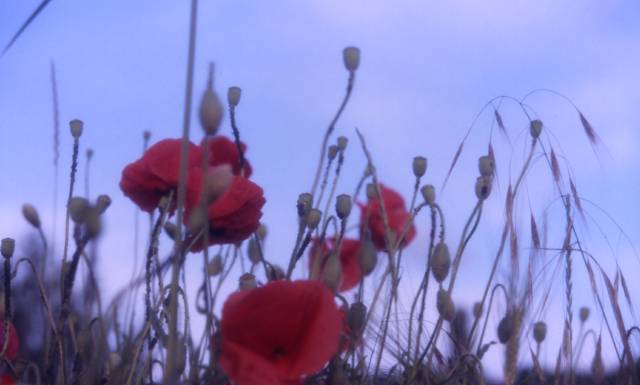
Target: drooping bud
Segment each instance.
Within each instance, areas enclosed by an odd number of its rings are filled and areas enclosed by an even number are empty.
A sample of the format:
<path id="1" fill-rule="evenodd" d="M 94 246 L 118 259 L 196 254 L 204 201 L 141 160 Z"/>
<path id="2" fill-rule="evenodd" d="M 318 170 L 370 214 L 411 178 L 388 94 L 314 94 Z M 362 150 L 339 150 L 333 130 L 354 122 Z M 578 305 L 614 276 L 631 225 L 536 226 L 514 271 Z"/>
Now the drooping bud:
<path id="1" fill-rule="evenodd" d="M 311 230 L 315 230 L 317 227 L 320 221 L 322 216 L 322 212 L 320 210 L 316 209 L 311 209 L 308 214 L 306 219 L 306 223 L 307 227 Z"/>
<path id="2" fill-rule="evenodd" d="M 427 204 L 432 205 L 435 203 L 436 196 L 435 191 L 435 186 L 429 184 L 424 186 L 421 189 L 421 193 L 424 199 Z"/>
<path id="3" fill-rule="evenodd" d="M 221 255 L 217 254 L 212 260 L 210 260 L 207 266 L 207 274 L 211 277 L 216 276 L 222 272 L 223 268 L 222 259 Z"/>
<path id="4" fill-rule="evenodd" d="M 40 228 L 41 224 L 41 223 L 38 212 L 37 211 L 33 205 L 27 203 L 22 206 L 22 213 L 24 217 L 32 226 L 36 228 Z"/>
<path id="5" fill-rule="evenodd" d="M 579 315 L 580 321 L 584 323 L 589 317 L 590 313 L 590 309 L 587 307 L 581 307 L 579 311 Z"/>
<path id="6" fill-rule="evenodd" d="M 203 129 L 207 135 L 215 135 L 219 128 L 223 117 L 223 107 L 219 98 L 213 88 L 213 64 L 211 64 L 209 71 L 209 81 L 206 89 L 202 97 L 199 110 L 200 121 Z"/>
<path id="7" fill-rule="evenodd" d="M 420 156 L 416 156 L 413 160 L 412 166 L 414 175 L 418 178 L 422 177 L 425 173 L 427 168 L 427 159 L 424 157 Z"/>
<path id="8" fill-rule="evenodd" d="M 300 218 L 304 218 L 312 207 L 312 195 L 309 193 L 303 193 L 299 195 L 297 202 L 297 207 L 298 215 Z"/>
<path id="9" fill-rule="evenodd" d="M 165 222 L 163 228 L 165 232 L 169 238 L 175 241 L 177 234 L 177 225 L 171 222 Z"/>
<path id="10" fill-rule="evenodd" d="M 247 252 L 250 262 L 254 265 L 260 262 L 261 260 L 261 256 L 259 246 L 257 242 L 254 238 L 250 238 L 248 244 L 248 248 Z"/>
<path id="11" fill-rule="evenodd" d="M 535 140 L 539 137 L 541 133 L 543 128 L 543 124 L 541 120 L 537 119 L 530 121 L 530 134 Z"/>
<path id="12" fill-rule="evenodd" d="M 348 71 L 352 72 L 358 69 L 360 61 L 360 52 L 359 48 L 350 46 L 343 49 L 343 59 L 345 67 Z"/>
<path id="13" fill-rule="evenodd" d="M 438 312 L 443 319 L 450 322 L 454 319 L 455 315 L 455 307 L 450 295 L 449 292 L 443 289 L 439 289 L 437 295 L 437 299 L 436 303 Z"/>
<path id="14" fill-rule="evenodd" d="M 339 219 L 346 219 L 349 215 L 351 211 L 352 206 L 351 197 L 346 194 L 342 194 L 337 196 L 335 210 L 336 208 L 336 213 Z"/>
<path id="15" fill-rule="evenodd" d="M 69 202 L 68 208 L 71 219 L 76 223 L 83 223 L 86 217 L 87 211 L 90 205 L 87 199 L 82 197 L 73 197 Z"/>
<path id="16" fill-rule="evenodd" d="M 227 96 L 228 104 L 233 107 L 236 107 L 239 103 L 241 96 L 241 88 L 236 86 L 233 86 L 228 88 Z"/>
<path id="17" fill-rule="evenodd" d="M 340 151 L 344 151 L 346 148 L 348 143 L 348 139 L 346 137 L 342 136 L 341 136 L 337 138 L 337 146 Z"/>
<path id="18" fill-rule="evenodd" d="M 371 239 L 367 239 L 362 242 L 360 249 L 358 251 L 358 260 L 362 273 L 366 276 L 370 274 L 375 268 L 378 260 L 376 248 Z"/>
<path id="19" fill-rule="evenodd" d="M 475 302 L 473 306 L 473 317 L 477 319 L 481 317 L 483 313 L 483 306 L 481 302 Z"/>
<path id="20" fill-rule="evenodd" d="M 3 238 L 0 244 L 1 253 L 4 258 L 10 258 L 13 256 L 15 248 L 15 240 L 11 238 Z"/>
<path id="21" fill-rule="evenodd" d="M 328 147 L 328 151 L 327 155 L 329 160 L 334 160 L 337 155 L 338 151 L 338 147 L 336 145 L 332 145 Z"/>
<path id="22" fill-rule="evenodd" d="M 533 334 L 534 338 L 537 343 L 541 343 L 545 340 L 547 332 L 547 327 L 546 323 L 542 321 L 539 321 L 534 324 Z"/>
<path id="23" fill-rule="evenodd" d="M 208 205 L 224 194 L 233 182 L 234 178 L 230 164 L 225 164 L 210 168 L 205 177 L 205 190 L 206 194 L 203 198 L 206 204 Z"/>
<path id="24" fill-rule="evenodd" d="M 491 192 L 492 186 L 492 177 L 481 176 L 477 178 L 475 186 L 475 193 L 477 198 L 481 200 L 487 199 Z"/>
<path id="25" fill-rule="evenodd" d="M 498 326 L 497 331 L 498 339 L 502 344 L 506 344 L 511 337 L 513 332 L 513 319 L 512 315 L 508 313 L 508 314 L 503 317 Z"/>
<path id="26" fill-rule="evenodd" d="M 78 119 L 74 119 L 69 122 L 69 123 L 71 134 L 73 138 L 77 139 L 82 135 L 83 129 L 83 125 L 84 125 L 83 121 L 82 121 Z"/>
<path id="27" fill-rule="evenodd" d="M 342 268 L 340 260 L 338 256 L 333 252 L 328 258 L 323 268 L 321 280 L 326 286 L 334 292 L 336 292 L 340 285 L 342 281 Z"/>
<path id="28" fill-rule="evenodd" d="M 366 320 L 367 308 L 362 302 L 355 302 L 350 305 L 347 315 L 347 324 L 353 333 L 357 335 L 360 335 L 364 329 L 365 324 Z"/>
<path id="29" fill-rule="evenodd" d="M 450 257 L 450 253 L 448 247 L 445 243 L 441 241 L 436 245 L 434 249 L 433 254 L 430 260 L 431 268 L 433 275 L 437 282 L 441 282 L 445 280 L 449 272 L 451 261 Z"/>
<path id="30" fill-rule="evenodd" d="M 479 173 L 480 171 L 481 176 L 486 177 L 492 177 L 494 173 L 495 167 L 493 159 L 490 156 L 486 155 L 485 156 L 481 156 L 478 161 Z"/>
<path id="31" fill-rule="evenodd" d="M 239 290 L 243 291 L 245 290 L 249 290 L 257 287 L 257 283 L 255 275 L 254 275 L 250 273 L 246 273 L 242 275 L 241 275 L 239 279 Z"/>
<path id="32" fill-rule="evenodd" d="M 107 195 L 106 194 L 102 194 L 97 197 L 96 202 L 96 207 L 101 215 L 102 214 L 110 207 L 110 206 L 112 202 L 111 198 Z"/>

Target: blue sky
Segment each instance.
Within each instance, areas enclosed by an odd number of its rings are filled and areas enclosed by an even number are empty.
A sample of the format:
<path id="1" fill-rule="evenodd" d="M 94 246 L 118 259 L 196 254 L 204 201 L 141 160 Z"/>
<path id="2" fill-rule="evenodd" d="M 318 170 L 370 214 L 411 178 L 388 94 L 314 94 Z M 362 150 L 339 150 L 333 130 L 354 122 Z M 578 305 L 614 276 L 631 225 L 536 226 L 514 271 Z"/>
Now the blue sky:
<path id="1" fill-rule="evenodd" d="M 555 96 L 541 92 L 527 100 L 546 125 L 547 138 L 563 158 L 563 173 L 569 166 L 581 195 L 597 203 L 618 222 L 632 239 L 640 239 L 640 181 L 640 115 L 636 112 L 640 93 L 639 3 L 632 1 L 402 1 L 202 1 L 199 15 L 195 86 L 197 99 L 205 81 L 208 61 L 216 63 L 216 87 L 221 96 L 231 84 L 244 88 L 237 119 L 254 168 L 254 180 L 266 190 L 264 220 L 271 231 L 266 247 L 270 258 L 284 264 L 295 237 L 295 198 L 311 185 L 320 139 L 344 92 L 347 74 L 341 63 L 341 48 L 356 44 L 363 52 L 353 98 L 336 130 L 351 139 L 344 176 L 337 193 L 351 193 L 365 161 L 356 143 L 355 126 L 365 134 L 382 180 L 409 198 L 413 181 L 410 165 L 414 155 L 424 155 L 430 160 L 426 180 L 439 188 L 458 144 L 478 110 L 495 95 L 522 96 L 534 88 L 551 88 L 568 96 L 581 108 L 604 142 L 595 155 L 570 104 Z M 152 130 L 152 140 L 181 135 L 189 3 L 158 0 L 93 2 L 55 0 L 0 61 L 0 235 L 21 238 L 30 230 L 19 215 L 22 202 L 36 204 L 50 232 L 52 212 L 52 115 L 49 62 L 56 62 L 62 130 L 60 181 L 66 180 L 71 140 L 65 123 L 75 117 L 86 121 L 81 147 L 96 150 L 91 172 L 91 194 L 108 193 L 114 200 L 101 246 L 101 263 L 106 293 L 113 292 L 128 274 L 131 258 L 133 205 L 117 189 L 122 167 L 139 156 L 142 130 Z M 468 305 L 477 299 L 478 281 L 482 283 L 502 225 L 502 205 L 511 163 L 511 179 L 521 163 L 527 124 L 514 106 L 506 102 L 501 107 L 514 150 L 503 136 L 493 135 L 502 178 L 464 262 L 456 301 Z M 480 116 L 451 182 L 439 196 L 448 219 L 450 242 L 455 242 L 474 203 L 472 190 L 478 156 L 485 153 L 493 118 L 490 112 Z M 636 292 L 640 266 L 629 245 L 620 241 L 618 232 L 594 206 L 589 208 L 608 235 L 606 239 L 593 224 L 583 227 L 589 247 L 612 269 L 618 260 Z M 529 176 L 520 227 L 526 230 L 529 202 L 536 215 L 557 196 L 542 162 Z M 1 2 L 0 7 L 0 44 L 6 43 L 39 1 Z M 420 218 L 418 238 L 407 251 L 406 291 L 415 286 L 426 245 L 426 218 Z M 576 291 L 576 304 L 593 306 L 587 285 Z M 556 309 L 562 308 L 561 285 L 557 287 Z M 190 274 L 199 274 L 196 261 L 188 266 Z M 192 135 L 199 141 L 199 127 L 193 126 Z M 231 134 L 227 121 L 221 132 Z M 60 197 L 67 193 L 61 182 Z"/>

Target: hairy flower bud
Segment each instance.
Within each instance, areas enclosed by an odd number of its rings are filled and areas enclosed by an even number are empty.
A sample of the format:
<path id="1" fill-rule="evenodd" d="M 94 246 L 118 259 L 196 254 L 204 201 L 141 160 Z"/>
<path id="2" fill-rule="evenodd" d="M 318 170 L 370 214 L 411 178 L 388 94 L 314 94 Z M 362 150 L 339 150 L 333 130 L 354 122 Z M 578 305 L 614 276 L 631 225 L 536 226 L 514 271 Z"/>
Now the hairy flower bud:
<path id="1" fill-rule="evenodd" d="M 323 268 L 322 272 L 321 281 L 330 289 L 335 293 L 339 287 L 342 281 L 342 268 L 339 256 L 334 253 L 332 253 L 328 258 Z"/>
<path id="2" fill-rule="evenodd" d="M 539 137 L 541 133 L 543 128 L 543 124 L 541 120 L 535 119 L 530 122 L 530 134 L 535 140 Z"/>
<path id="3" fill-rule="evenodd" d="M 429 184 L 430 185 L 426 185 L 421 188 L 421 193 L 424 199 L 427 204 L 432 205 L 435 203 L 436 196 L 435 192 L 435 188 L 434 186 Z"/>
<path id="4" fill-rule="evenodd" d="M 349 215 L 351 211 L 352 206 L 351 197 L 346 194 L 342 194 L 337 196 L 335 210 L 336 208 L 336 213 L 339 219 L 346 219 Z"/>
<path id="5" fill-rule="evenodd" d="M 3 238 L 0 244 L 1 253 L 4 258 L 10 258 L 13 256 L 15 248 L 15 240 L 11 238 Z"/>
<path id="6" fill-rule="evenodd" d="M 211 277 L 216 276 L 222 272 L 223 268 L 222 258 L 221 255 L 217 254 L 212 260 L 210 260 L 206 268 L 207 268 L 207 274 Z"/>
<path id="7" fill-rule="evenodd" d="M 350 46 L 343 49 L 343 59 L 346 69 L 352 72 L 358 69 L 360 61 L 360 52 L 359 48 Z"/>
<path id="8" fill-rule="evenodd" d="M 546 337 L 547 331 L 547 327 L 546 323 L 542 321 L 539 321 L 534 324 L 533 334 L 534 338 L 537 343 L 542 343 Z"/>
<path id="9" fill-rule="evenodd" d="M 481 156 L 478 161 L 478 165 L 480 174 L 485 177 L 489 177 L 493 176 L 495 168 L 495 166 L 493 160 L 490 156 L 486 155 L 485 156 Z"/>
<path id="10" fill-rule="evenodd" d="M 90 205 L 87 199 L 82 197 L 73 197 L 69 202 L 68 208 L 71 219 L 76 223 L 83 223 L 86 217 L 87 211 Z"/>
<path id="11" fill-rule="evenodd" d="M 580 321 L 584 323 L 589 317 L 590 313 L 590 309 L 587 307 L 581 307 L 579 311 L 579 317 Z"/>
<path id="12" fill-rule="evenodd" d="M 342 136 L 341 136 L 337 138 L 337 146 L 340 151 L 344 151 L 346 148 L 348 143 L 348 139 L 346 137 Z"/>
<path id="13" fill-rule="evenodd" d="M 239 103 L 241 96 L 241 88 L 236 86 L 233 86 L 228 88 L 227 96 L 228 104 L 233 107 L 236 107 Z"/>
<path id="14" fill-rule="evenodd" d="M 243 291 L 245 290 L 249 290 L 257 287 L 257 283 L 255 275 L 254 275 L 250 273 L 245 273 L 239 277 L 239 290 Z"/>
<path id="15" fill-rule="evenodd" d="M 33 205 L 27 203 L 22 206 L 22 213 L 24 217 L 32 226 L 36 228 L 40 228 L 41 224 L 41 223 L 38 212 L 37 211 Z"/>
<path id="16" fill-rule="evenodd" d="M 433 275 L 437 282 L 441 282 L 445 280 L 449 272 L 450 267 L 451 263 L 450 254 L 447 244 L 443 242 L 439 242 L 435 247 L 430 262 L 431 268 Z"/>
<path id="17" fill-rule="evenodd" d="M 416 156 L 413 160 L 412 166 L 414 175 L 418 178 L 422 177 L 425 173 L 427 168 L 427 159 L 424 157 L 420 156 Z"/>
<path id="18" fill-rule="evenodd" d="M 513 319 L 512 315 L 508 313 L 508 314 L 503 317 L 498 326 L 497 331 L 498 339 L 502 344 L 506 344 L 511 337 L 513 332 Z"/>
<path id="19" fill-rule="evenodd" d="M 203 94 L 200 105 L 199 110 L 200 121 L 203 129 L 207 135 L 215 135 L 219 128 L 223 117 L 223 106 L 218 96 L 213 89 L 213 65 L 211 65 L 209 73 L 209 82 L 205 91 Z"/>
<path id="20" fill-rule="evenodd" d="M 437 295 L 437 299 L 436 303 L 437 309 L 441 317 L 445 320 L 450 322 L 454 319 L 455 315 L 455 307 L 450 295 L 447 291 L 443 289 L 439 289 Z"/>
<path id="21" fill-rule="evenodd" d="M 316 209 L 311 209 L 308 214 L 306 220 L 306 224 L 308 228 L 312 230 L 316 229 L 320 221 L 322 216 L 322 212 L 320 210 Z"/>
<path id="22" fill-rule="evenodd" d="M 481 200 L 485 200 L 490 195 L 492 187 L 492 177 L 481 176 L 477 178 L 475 186 L 475 193 L 477 198 Z"/>
<path id="23" fill-rule="evenodd" d="M 360 335 L 364 329 L 366 320 L 367 308 L 362 302 L 355 302 L 350 305 L 347 315 L 347 324 L 353 333 L 357 335 Z"/>
<path id="24" fill-rule="evenodd" d="M 82 121 L 78 119 L 74 119 L 69 122 L 69 123 L 71 134 L 73 138 L 77 139 L 82 135 L 83 129 L 83 125 L 84 125 L 83 121 Z"/>

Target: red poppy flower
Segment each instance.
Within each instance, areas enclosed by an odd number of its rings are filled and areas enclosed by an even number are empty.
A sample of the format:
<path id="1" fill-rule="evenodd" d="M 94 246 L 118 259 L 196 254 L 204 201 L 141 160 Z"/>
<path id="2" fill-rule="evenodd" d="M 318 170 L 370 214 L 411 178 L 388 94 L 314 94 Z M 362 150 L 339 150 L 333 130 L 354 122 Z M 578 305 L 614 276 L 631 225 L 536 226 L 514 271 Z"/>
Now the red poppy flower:
<path id="1" fill-rule="evenodd" d="M 233 243 L 245 240 L 258 229 L 263 207 L 265 201 L 262 188 L 251 181 L 241 176 L 232 176 L 226 189 L 220 192 L 216 198 L 207 208 L 207 214 L 209 229 L 209 245 L 218 244 Z M 202 201 L 203 171 L 196 168 L 190 174 L 187 189 L 185 224 L 189 225 L 190 217 L 193 211 Z M 191 251 L 200 251 L 203 247 L 202 243 L 194 245 Z M 215 171 L 210 171 L 211 175 L 215 175 Z"/>
<path id="2" fill-rule="evenodd" d="M 235 141 L 223 136 L 215 136 L 206 138 L 209 150 L 208 159 L 209 166 L 217 166 L 225 164 L 228 164 L 232 167 L 233 175 L 241 175 L 248 178 L 252 175 L 252 167 L 245 157 L 243 166 L 241 170 L 240 159 L 240 155 Z M 242 142 L 240 142 L 240 148 L 243 154 L 246 152 L 246 145 Z"/>
<path id="3" fill-rule="evenodd" d="M 358 285 L 362 278 L 362 273 L 358 259 L 358 253 L 362 244 L 360 240 L 354 239 L 343 239 L 342 242 L 339 256 L 342 269 L 342 282 L 338 290 L 341 292 L 349 290 Z M 312 246 L 310 250 L 309 259 L 309 269 L 313 277 L 320 276 L 327 258 L 333 251 L 336 245 L 334 238 L 327 238 L 322 245 L 319 239 L 315 238 L 312 242 Z"/>
<path id="4" fill-rule="evenodd" d="M 221 326 L 222 344 L 219 361 L 221 367 L 233 382 L 239 385 L 279 385 L 300 382 L 303 376 L 318 372 L 337 351 L 341 331 L 342 319 L 331 292 L 319 281 L 273 281 L 264 286 L 246 291 L 240 291 L 233 294 L 227 299 L 222 311 Z"/>
<path id="5" fill-rule="evenodd" d="M 19 340 L 16 329 L 12 323 L 4 320 L 0 320 L 0 352 L 2 351 L 2 347 L 4 347 L 5 337 L 5 325 L 8 324 L 8 342 L 7 347 L 2 356 L 9 360 L 13 360 L 17 357 L 19 349 Z"/>
<path id="6" fill-rule="evenodd" d="M 179 177 L 180 157 L 181 139 L 165 139 L 155 144 L 148 149 L 141 158 L 126 166 L 123 171 L 120 186 L 124 194 L 137 204 L 143 211 L 152 212 L 158 205 L 161 198 L 177 188 Z M 201 167 L 202 162 L 202 152 L 195 144 L 189 143 L 187 168 Z"/>
<path id="7" fill-rule="evenodd" d="M 387 215 L 389 227 L 396 237 L 400 236 L 404 229 L 406 222 L 411 218 L 411 214 L 407 211 L 403 197 L 399 193 L 381 184 L 379 185 L 384 206 Z M 382 250 L 386 249 L 385 238 L 385 228 L 382 215 L 379 209 L 379 205 L 377 199 L 368 201 L 367 205 L 361 205 L 361 229 L 364 233 L 365 225 L 370 232 L 372 241 L 378 250 Z M 404 238 L 402 245 L 406 245 L 415 237 L 416 233 L 415 227 L 412 223 Z"/>
<path id="8" fill-rule="evenodd" d="M 5 373 L 1 375 L 0 376 L 0 385 L 13 385 L 16 383 L 15 379 L 11 374 Z"/>

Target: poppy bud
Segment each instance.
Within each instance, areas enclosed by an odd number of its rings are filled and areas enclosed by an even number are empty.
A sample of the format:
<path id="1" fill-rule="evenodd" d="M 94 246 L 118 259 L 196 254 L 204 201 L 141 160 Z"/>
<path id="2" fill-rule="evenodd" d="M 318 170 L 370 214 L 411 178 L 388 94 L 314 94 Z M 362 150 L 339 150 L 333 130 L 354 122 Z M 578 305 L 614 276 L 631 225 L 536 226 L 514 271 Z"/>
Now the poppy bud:
<path id="1" fill-rule="evenodd" d="M 492 177 L 481 176 L 477 178 L 475 186 L 475 191 L 477 198 L 481 200 L 485 200 L 490 195 L 492 186 Z"/>
<path id="2" fill-rule="evenodd" d="M 322 216 L 322 212 L 320 210 L 316 209 L 311 209 L 308 214 L 306 220 L 306 224 L 308 228 L 312 230 L 316 229 L 320 221 Z"/>
<path id="3" fill-rule="evenodd" d="M 344 151 L 346 148 L 348 143 L 348 139 L 346 137 L 342 136 L 341 136 L 337 138 L 337 146 L 340 151 Z"/>
<path id="4" fill-rule="evenodd" d="M 149 130 L 145 130 L 144 132 L 143 130 L 143 139 L 145 142 L 149 141 L 151 136 L 151 132 Z"/>
<path id="5" fill-rule="evenodd" d="M 248 252 L 247 250 L 248 257 L 251 263 L 254 265 L 261 261 L 259 246 L 257 242 L 254 238 L 250 238 L 248 244 Z"/>
<path id="6" fill-rule="evenodd" d="M 234 177 L 231 166 L 230 164 L 223 164 L 223 165 L 212 167 L 205 177 L 205 189 L 206 195 L 204 196 L 205 202 L 208 205 L 224 194 L 231 184 Z"/>
<path id="7" fill-rule="evenodd" d="M 377 251 L 373 243 L 370 239 L 366 239 L 368 240 L 363 241 L 361 246 L 358 252 L 358 260 L 361 270 L 365 276 L 370 274 L 375 268 L 377 263 Z"/>
<path id="8" fill-rule="evenodd" d="M 429 184 L 430 185 L 426 185 L 421 188 L 421 193 L 426 203 L 430 205 L 434 205 L 436 196 L 435 193 L 435 188 L 434 186 Z"/>
<path id="9" fill-rule="evenodd" d="M 590 309 L 587 307 L 581 307 L 579 311 L 579 315 L 580 321 L 584 323 L 589 317 L 590 313 Z"/>
<path id="10" fill-rule="evenodd" d="M 332 145 L 330 146 L 329 146 L 327 155 L 329 160 L 334 160 L 337 155 L 338 151 L 338 147 L 336 145 Z"/>
<path id="11" fill-rule="evenodd" d="M 22 206 L 22 213 L 24 217 L 32 226 L 36 228 L 40 228 L 41 224 L 41 223 L 38 212 L 37 211 L 33 205 L 27 203 Z"/>
<path id="12" fill-rule="evenodd" d="M 541 120 L 535 119 L 530 122 L 530 135 L 535 139 L 537 139 L 540 135 L 542 131 L 543 127 L 543 122 L 542 124 Z"/>
<path id="13" fill-rule="evenodd" d="M 218 130 L 222 120 L 223 114 L 223 107 L 219 98 L 213 89 L 213 65 L 211 65 L 209 73 L 209 83 L 202 97 L 199 110 L 200 121 L 203 129 L 207 135 L 215 135 Z"/>
<path id="14" fill-rule="evenodd" d="M 177 227 L 174 223 L 168 222 L 166 222 L 163 227 L 166 234 L 173 240 L 175 240 L 177 235 Z"/>
<path id="15" fill-rule="evenodd" d="M 478 161 L 479 171 L 481 175 L 485 177 L 489 177 L 493 176 L 494 171 L 495 167 L 493 160 L 490 156 L 484 155 L 486 156 L 481 156 Z"/>
<path id="16" fill-rule="evenodd" d="M 447 291 L 443 289 L 439 289 L 437 296 L 437 309 L 441 317 L 445 320 L 450 322 L 454 319 L 455 315 L 455 307 L 450 295 Z"/>
<path id="17" fill-rule="evenodd" d="M 367 183 L 366 193 L 367 197 L 369 200 L 373 200 L 376 199 L 377 195 L 377 193 L 375 185 L 373 183 L 369 183 L 368 185 Z"/>
<path id="18" fill-rule="evenodd" d="M 509 339 L 510 339 L 513 332 L 513 318 L 511 314 L 508 314 L 503 317 L 498 326 L 497 331 L 498 339 L 502 344 L 506 344 Z"/>
<path id="19" fill-rule="evenodd" d="M 80 197 L 72 197 L 69 202 L 68 208 L 71 219 L 76 223 L 80 223 L 84 222 L 87 211 L 89 207 L 89 203 L 87 199 Z"/>
<path id="20" fill-rule="evenodd" d="M 96 236 L 100 233 L 102 229 L 102 224 L 99 209 L 95 207 L 86 207 L 83 220 L 85 222 L 87 235 L 90 239 Z"/>
<path id="21" fill-rule="evenodd" d="M 360 61 L 360 52 L 359 48 L 355 47 L 346 47 L 343 51 L 343 59 L 345 67 L 348 71 L 352 72 L 358 69 Z"/>
<path id="22" fill-rule="evenodd" d="M 481 302 L 475 302 L 473 306 L 473 314 L 476 319 L 481 317 L 483 312 L 483 306 Z"/>
<path id="23" fill-rule="evenodd" d="M 303 219 L 307 214 L 311 208 L 312 204 L 312 195 L 309 193 L 303 193 L 299 195 L 297 203 L 298 216 Z"/>
<path id="24" fill-rule="evenodd" d="M 546 323 L 542 321 L 537 321 L 534 325 L 533 333 L 535 341 L 538 343 L 542 343 L 544 340 L 546 336 L 547 332 L 547 327 Z"/>
<path id="25" fill-rule="evenodd" d="M 221 273 L 223 269 L 222 259 L 220 255 L 218 254 L 210 261 L 209 262 L 207 266 L 207 272 L 208 276 L 212 277 L 217 275 Z"/>
<path id="26" fill-rule="evenodd" d="M 101 196 L 100 194 L 96 200 L 96 207 L 101 215 L 102 214 L 103 214 L 111 204 L 112 202 L 111 198 L 107 195 L 106 194 L 102 194 Z"/>
<path id="27" fill-rule="evenodd" d="M 236 107 L 239 103 L 241 96 L 241 88 L 236 86 L 233 86 L 228 88 L 227 96 L 228 104 L 233 107 Z"/>
<path id="28" fill-rule="evenodd" d="M 73 137 L 73 138 L 77 139 L 82 135 L 84 122 L 78 119 L 74 119 L 69 122 L 70 130 Z"/>
<path id="29" fill-rule="evenodd" d="M 203 229 L 205 225 L 208 221 L 208 216 L 206 210 L 202 207 L 198 205 L 191 213 L 188 222 L 188 228 L 191 233 L 198 233 L 202 229 Z"/>
<path id="30" fill-rule="evenodd" d="M 263 224 L 261 223 L 258 228 L 257 233 L 260 240 L 264 240 L 266 238 L 267 234 L 267 227 Z"/>
<path id="31" fill-rule="evenodd" d="M 257 283 L 255 275 L 254 275 L 250 273 L 246 273 L 239 277 L 239 290 L 243 291 L 253 289 L 257 287 Z"/>
<path id="32" fill-rule="evenodd" d="M 356 335 L 360 335 L 364 328 L 366 319 L 367 309 L 366 305 L 361 302 L 355 302 L 350 305 L 347 315 L 347 323 L 349 327 Z"/>
<path id="33" fill-rule="evenodd" d="M 435 247 L 430 262 L 433 275 L 437 282 L 442 282 L 447 277 L 450 267 L 451 261 L 450 257 L 450 253 L 447 245 L 443 242 L 439 242 Z"/>
<path id="34" fill-rule="evenodd" d="M 268 271 L 268 275 L 269 281 L 273 281 L 282 280 L 285 278 L 285 273 L 283 269 L 280 266 L 276 265 L 270 265 Z"/>
<path id="35" fill-rule="evenodd" d="M 340 285 L 342 281 L 342 268 L 340 260 L 338 256 L 332 253 L 328 258 L 325 264 L 322 272 L 322 276 L 321 280 L 326 286 L 334 292 L 336 292 Z"/>
<path id="36" fill-rule="evenodd" d="M 1 253 L 4 258 L 10 258 L 13 256 L 15 248 L 15 240 L 11 238 L 4 238 L 3 240 L 2 238 L 0 249 L 1 247 Z"/>
<path id="37" fill-rule="evenodd" d="M 412 166 L 414 175 L 418 178 L 422 177 L 425 173 L 427 168 L 427 159 L 424 157 L 420 156 L 416 156 L 413 160 Z"/>
<path id="38" fill-rule="evenodd" d="M 337 196 L 336 201 L 336 205 L 335 207 L 338 218 L 343 219 L 347 218 L 351 211 L 352 206 L 351 197 L 346 194 L 342 194 Z"/>

